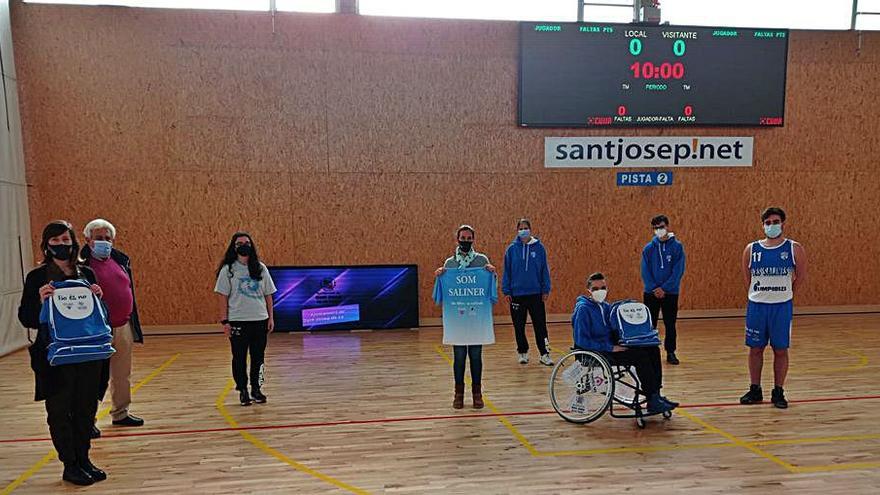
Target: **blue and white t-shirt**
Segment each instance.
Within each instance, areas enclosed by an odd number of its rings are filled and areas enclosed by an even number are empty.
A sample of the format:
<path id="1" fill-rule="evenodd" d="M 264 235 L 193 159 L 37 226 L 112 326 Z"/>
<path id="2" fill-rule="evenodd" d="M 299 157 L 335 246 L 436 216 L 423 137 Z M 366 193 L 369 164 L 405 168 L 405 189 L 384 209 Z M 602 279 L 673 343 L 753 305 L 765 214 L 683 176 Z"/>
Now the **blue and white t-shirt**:
<path id="1" fill-rule="evenodd" d="M 493 344 L 495 340 L 492 309 L 498 298 L 496 276 L 483 267 L 477 268 L 450 268 L 436 278 L 433 294 L 434 303 L 443 304 L 443 343 L 449 345 L 480 345 Z"/>
<path id="2" fill-rule="evenodd" d="M 792 288 L 794 271 L 796 263 L 794 252 L 794 241 L 787 239 L 781 244 L 774 247 L 767 247 L 756 241 L 750 244 L 751 257 L 749 266 L 751 274 L 751 281 L 748 297 L 750 301 L 761 303 L 782 303 L 792 300 L 793 296 Z"/>
<path id="3" fill-rule="evenodd" d="M 215 285 L 214 291 L 229 297 L 228 320 L 233 321 L 260 321 L 268 319 L 268 313 L 266 305 L 265 296 L 274 294 L 277 290 L 266 266 L 261 263 L 262 275 L 262 280 L 256 280 L 251 277 L 247 266 L 237 261 L 232 264 L 231 271 L 226 265 L 221 269 Z"/>

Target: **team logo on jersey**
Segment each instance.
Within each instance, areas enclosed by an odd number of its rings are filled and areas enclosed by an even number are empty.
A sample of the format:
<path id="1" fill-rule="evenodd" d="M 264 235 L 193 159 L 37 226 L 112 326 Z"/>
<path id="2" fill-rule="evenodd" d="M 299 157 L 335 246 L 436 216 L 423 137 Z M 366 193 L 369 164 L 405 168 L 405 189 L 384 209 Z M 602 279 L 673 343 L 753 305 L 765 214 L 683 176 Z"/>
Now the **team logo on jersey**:
<path id="1" fill-rule="evenodd" d="M 783 260 L 787 260 L 789 257 L 789 253 L 787 252 L 783 252 L 780 254 L 780 258 Z"/>
<path id="2" fill-rule="evenodd" d="M 531 252 L 531 256 L 532 258 L 536 258 L 536 252 Z"/>
<path id="3" fill-rule="evenodd" d="M 790 289 L 786 286 L 762 286 L 760 281 L 756 281 L 752 288 L 752 292 L 784 292 Z"/>
<path id="4" fill-rule="evenodd" d="M 668 255 L 667 254 L 666 259 L 667 262 L 671 262 L 672 255 Z"/>
<path id="5" fill-rule="evenodd" d="M 246 297 L 254 299 L 260 299 L 264 297 L 261 288 L 261 282 L 253 279 L 249 276 L 248 276 L 238 279 L 238 286 L 241 294 Z"/>

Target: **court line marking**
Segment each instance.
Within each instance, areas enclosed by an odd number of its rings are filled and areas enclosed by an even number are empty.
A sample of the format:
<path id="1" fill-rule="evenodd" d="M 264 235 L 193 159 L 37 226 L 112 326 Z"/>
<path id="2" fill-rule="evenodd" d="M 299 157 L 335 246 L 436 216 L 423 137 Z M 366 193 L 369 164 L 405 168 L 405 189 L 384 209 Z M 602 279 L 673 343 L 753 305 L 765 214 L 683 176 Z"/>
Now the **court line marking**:
<path id="1" fill-rule="evenodd" d="M 864 435 L 835 436 L 831 437 L 812 437 L 792 439 L 767 440 L 751 442 L 754 445 L 758 445 L 762 446 L 769 445 L 798 445 L 803 444 L 826 443 L 853 441 L 859 441 L 880 439 L 880 434 L 868 434 Z"/>
<path id="2" fill-rule="evenodd" d="M 728 439 L 730 443 L 724 444 L 702 444 L 638 447 L 608 448 L 603 449 L 559 451 L 543 451 L 535 448 L 521 432 L 505 417 L 501 415 L 501 421 L 514 436 L 529 452 L 532 456 L 543 457 L 599 454 L 603 453 L 626 452 L 637 453 L 659 451 L 666 451 L 733 446 L 740 446 L 783 467 L 790 472 L 822 472 L 823 468 L 834 467 L 833 470 L 856 469 L 874 467 L 875 463 L 863 463 L 841 464 L 822 466 L 796 466 L 758 448 L 753 444 L 738 438 L 696 417 L 679 407 L 679 414 L 701 426 L 708 431 L 718 434 Z M 452 361 L 441 346 L 437 344 L 434 349 L 451 367 Z M 727 403 L 723 404 L 708 404 L 691 407 L 721 407 L 733 405 L 743 407 L 738 403 Z M 799 402 L 828 402 L 837 398 L 805 399 Z M 868 399 L 880 398 L 880 396 L 862 396 L 863 400 Z M 499 411 L 492 405 L 493 412 Z M 484 401 L 489 405 L 488 401 L 484 397 Z"/>
<path id="3" fill-rule="evenodd" d="M 777 463 L 784 466 L 791 466 L 771 454 L 764 452 L 729 434 L 687 413 L 682 414 L 709 431 L 720 434 L 736 445 L 745 447 L 752 451 Z M 533 457 L 549 457 L 567 455 L 577 455 L 572 453 L 573 451 L 541 451 L 535 448 L 522 433 L 503 416 L 501 418 L 502 422 L 514 436 L 529 452 Z M 666 451 L 683 450 L 690 448 L 695 448 L 688 445 L 670 445 L 668 446 L 632 447 L 626 448 L 628 452 L 649 452 L 661 449 Z M 441 345 L 437 344 L 435 348 L 438 354 L 452 367 L 453 362 L 449 357 Z M 595 449 L 599 452 L 610 450 L 617 450 L 615 449 Z M 489 404 L 484 397 L 484 401 Z"/>
<path id="4" fill-rule="evenodd" d="M 774 455 L 762 450 L 750 443 L 714 426 L 706 421 L 681 409 L 678 414 L 701 426 L 708 431 L 719 435 L 727 439 L 738 446 L 742 447 L 782 467 L 790 472 L 796 472 L 796 467 Z"/>
<path id="5" fill-rule="evenodd" d="M 863 469 L 871 469 L 880 467 L 880 462 L 865 462 L 863 463 L 846 463 L 822 465 L 806 466 L 795 466 L 795 473 L 817 473 L 839 471 Z"/>
<path id="6" fill-rule="evenodd" d="M 7 495 L 11 493 L 18 487 L 29 479 L 51 461 L 57 458 L 57 452 L 53 449 L 40 460 L 29 468 L 4 488 L 0 495 Z M 177 353 L 167 360 L 133 387 L 131 389 L 131 393 L 135 394 L 138 390 L 151 381 L 175 361 L 178 359 L 181 354 Z M 110 414 L 111 407 L 107 406 L 98 413 L 97 418 L 99 420 Z"/>
<path id="7" fill-rule="evenodd" d="M 870 469 L 880 467 L 880 462 L 864 462 L 801 466 L 789 463 L 776 456 L 758 448 L 756 445 L 781 445 L 829 442 L 846 440 L 851 441 L 878 439 L 880 435 L 873 434 L 838 437 L 829 437 L 809 439 L 771 440 L 752 442 L 747 442 L 736 437 L 685 411 L 679 411 L 679 414 L 699 424 L 708 430 L 725 437 L 732 441 L 737 445 L 745 448 L 781 466 L 790 472 L 801 474 L 863 469 Z"/>
<path id="8" fill-rule="evenodd" d="M 364 490 L 345 483 L 311 468 L 294 460 L 260 440 L 247 431 L 239 430 L 238 433 L 244 438 L 260 450 L 299 471 L 321 480 L 343 490 L 360 495 L 370 493 Z M 224 401 L 234 386 L 233 380 L 229 379 L 225 387 L 216 400 L 216 407 L 221 416 L 232 426 L 237 428 L 238 424 L 225 407 Z"/>
<path id="9" fill-rule="evenodd" d="M 485 404 L 494 414 L 499 420 L 532 456 L 539 456 L 539 452 L 517 428 L 509 421 L 505 415 L 500 412 L 484 393 L 483 398 Z M 435 345 L 436 352 L 445 360 L 451 368 L 454 364 L 452 359 L 448 355 L 440 344 Z M 469 377 L 465 376 L 466 383 L 470 382 Z"/>
<path id="10" fill-rule="evenodd" d="M 863 353 L 857 350 L 831 346 L 831 351 L 839 354 L 852 356 L 859 360 L 854 364 L 842 366 L 808 367 L 810 366 L 799 367 L 788 375 L 792 377 L 794 372 L 797 376 L 804 375 L 811 375 L 823 373 L 833 373 L 859 370 L 867 367 L 870 359 Z M 743 366 L 737 366 L 726 364 L 718 365 L 717 360 L 713 361 L 709 360 L 692 360 L 691 363 L 703 366 L 718 371 L 741 371 Z"/>
<path id="11" fill-rule="evenodd" d="M 703 443 L 668 445 L 658 445 L 639 447 L 616 447 L 576 450 L 540 451 L 538 456 L 545 457 L 586 456 L 600 454 L 631 453 L 641 453 L 670 451 L 685 450 L 709 448 L 715 448 L 736 447 L 733 443 L 726 442 L 724 443 Z"/>
<path id="12" fill-rule="evenodd" d="M 535 448 L 519 430 L 509 422 L 505 416 L 517 416 L 554 414 L 556 411 L 534 411 L 507 413 L 500 412 L 494 404 L 487 400 L 486 402 L 493 414 L 472 414 L 424 417 L 389 418 L 370 420 L 241 427 L 236 424 L 233 428 L 225 428 L 163 432 L 152 432 L 112 435 L 104 435 L 105 439 L 142 436 L 185 434 L 228 431 L 238 431 L 244 434 L 251 430 L 312 427 L 429 420 L 500 417 L 500 421 L 504 424 L 533 456 L 567 456 L 601 454 L 606 453 L 649 452 L 738 446 L 738 443 L 719 443 L 666 446 L 629 447 L 560 451 L 541 451 Z M 783 445 L 879 439 L 880 435 L 856 435 L 849 436 L 772 440 L 753 442 L 740 441 L 752 446 L 763 445 Z M 880 463 L 871 462 L 859 463 L 848 463 L 812 466 L 796 466 L 783 462 L 790 471 L 802 473 L 859 469 L 867 469 L 880 467 Z M 3 490 L 0 495 L 6 495 L 19 486 L 57 456 L 57 452 L 51 451 Z M 870 396 L 818 398 L 812 399 L 792 400 L 791 403 L 810 403 L 878 399 L 880 395 Z M 145 385 L 179 357 L 179 352 L 164 363 L 147 377 L 132 388 L 132 394 Z M 737 403 L 684 405 L 678 409 L 681 414 L 685 408 L 727 407 L 742 406 Z M 26 441 L 47 441 L 51 439 L 15 439 L 13 440 L 0 440 L 0 444 Z M 451 365 L 451 360 L 440 345 L 436 345 L 437 353 Z M 99 418 L 105 418 L 111 408 L 107 407 L 99 413 Z"/>
<path id="13" fill-rule="evenodd" d="M 556 411 L 550 410 L 539 410 L 535 411 L 527 411 L 488 413 L 472 413 L 448 415 L 422 416 L 411 416 L 357 420 L 346 420 L 331 422 L 317 422 L 242 426 L 181 430 L 166 430 L 144 431 L 128 433 L 105 433 L 101 438 L 101 442 L 116 438 L 120 439 L 138 437 L 186 435 L 238 431 L 250 431 L 352 426 L 375 424 L 385 424 L 401 422 L 434 421 L 468 419 L 491 419 L 500 416 L 512 417 L 523 416 L 554 415 Z M 872 396 L 836 397 L 792 400 L 789 403 L 812 403 L 838 401 L 855 401 L 880 399 L 880 395 Z M 692 404 L 681 405 L 678 409 L 745 407 L 761 407 L 759 406 L 744 406 L 738 403 Z M 49 442 L 52 438 L 46 437 L 32 437 L 28 438 L 8 439 L 0 440 L 0 444 L 15 443 Z M 848 439 L 858 440 L 873 439 L 871 435 L 858 435 L 854 437 L 828 437 L 830 441 L 844 441 Z M 751 442 L 755 445 L 761 445 L 763 441 Z M 779 440 L 790 444 L 794 440 Z"/>

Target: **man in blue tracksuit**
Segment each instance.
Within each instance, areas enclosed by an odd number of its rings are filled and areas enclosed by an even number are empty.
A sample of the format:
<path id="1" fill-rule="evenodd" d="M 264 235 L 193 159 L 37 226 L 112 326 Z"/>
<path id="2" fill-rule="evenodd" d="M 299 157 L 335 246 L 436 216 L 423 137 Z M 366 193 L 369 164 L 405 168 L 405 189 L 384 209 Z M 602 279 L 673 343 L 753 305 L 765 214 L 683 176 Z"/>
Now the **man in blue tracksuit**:
<path id="1" fill-rule="evenodd" d="M 531 235 L 530 220 L 523 218 L 517 224 L 517 236 L 506 249 L 502 282 L 502 291 L 509 305 L 517 343 L 518 362 L 527 365 L 529 345 L 525 335 L 525 329 L 527 314 L 531 315 L 537 346 L 541 355 L 540 362 L 545 365 L 550 366 L 554 364 L 549 353 L 549 342 L 546 321 L 545 302 L 551 290 L 550 276 L 545 247 L 539 240 Z"/>
<path id="2" fill-rule="evenodd" d="M 678 308 L 680 284 L 685 270 L 685 254 L 683 246 L 668 229 L 669 221 L 665 215 L 659 215 L 651 219 L 654 236 L 651 241 L 643 248 L 641 262 L 641 273 L 644 285 L 644 303 L 650 310 L 652 320 L 656 327 L 659 314 L 662 308 L 665 331 L 664 347 L 667 353 L 667 362 L 674 365 L 680 364 L 676 354 L 676 323 Z"/>
<path id="3" fill-rule="evenodd" d="M 574 348 L 596 352 L 604 356 L 611 365 L 626 366 L 634 366 L 640 383 L 640 388 L 648 399 L 647 408 L 650 414 L 670 411 L 680 405 L 660 395 L 662 384 L 662 369 L 660 355 L 658 346 L 637 347 L 627 347 L 618 345 L 616 332 L 610 327 L 610 317 L 611 305 L 605 301 L 608 293 L 608 286 L 605 277 L 600 271 L 589 276 L 587 280 L 587 295 L 582 295 L 577 298 L 572 317 Z"/>

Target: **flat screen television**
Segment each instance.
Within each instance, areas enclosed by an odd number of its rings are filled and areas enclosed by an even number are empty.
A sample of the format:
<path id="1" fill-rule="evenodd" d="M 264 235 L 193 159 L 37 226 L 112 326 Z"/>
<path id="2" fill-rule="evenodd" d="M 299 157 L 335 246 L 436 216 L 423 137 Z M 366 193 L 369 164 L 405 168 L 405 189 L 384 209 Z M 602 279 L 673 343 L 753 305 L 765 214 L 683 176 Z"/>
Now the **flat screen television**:
<path id="1" fill-rule="evenodd" d="M 418 294 L 418 274 L 417 265 L 354 265 L 350 266 L 277 266 L 268 268 L 278 290 L 274 296 L 274 310 L 275 326 L 278 331 L 309 331 L 371 329 L 412 328 L 419 327 Z"/>

